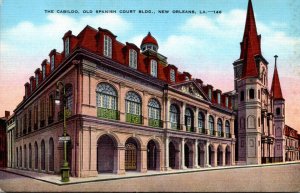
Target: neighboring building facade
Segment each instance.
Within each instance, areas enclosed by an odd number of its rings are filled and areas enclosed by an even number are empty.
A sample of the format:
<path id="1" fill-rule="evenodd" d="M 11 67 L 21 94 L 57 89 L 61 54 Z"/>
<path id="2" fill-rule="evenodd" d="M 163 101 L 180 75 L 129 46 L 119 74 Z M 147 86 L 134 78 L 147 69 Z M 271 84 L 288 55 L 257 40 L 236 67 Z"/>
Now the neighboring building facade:
<path id="1" fill-rule="evenodd" d="M 179 72 L 176 66 L 167 63 L 166 57 L 158 53 L 158 43 L 150 33 L 141 42 L 141 50 L 135 45 L 128 42 L 124 45 L 116 40 L 116 36 L 109 31 L 101 28 L 96 29 L 87 26 L 76 36 L 70 30 L 63 36 L 64 50 L 61 54 L 53 50 L 49 53 L 50 63 L 44 60 L 41 65 L 42 70 L 36 69 L 35 74 L 25 86 L 25 93 L 24 100 L 15 108 L 16 126 L 15 153 L 15 168 L 51 173 L 59 173 L 63 157 L 63 145 L 57 140 L 63 133 L 62 125 L 61 106 L 55 106 L 54 101 L 57 81 L 62 81 L 66 84 L 67 124 L 67 133 L 72 138 L 68 146 L 68 159 L 73 177 L 95 176 L 103 172 L 112 172 L 118 174 L 123 174 L 127 171 L 163 170 L 234 165 L 235 149 L 234 124 L 234 115 L 231 106 L 231 97 L 210 85 L 204 85 L 200 79 L 193 79 L 188 72 Z"/>
<path id="2" fill-rule="evenodd" d="M 298 131 L 292 128 L 287 125 L 285 125 L 284 134 L 286 144 L 285 145 L 285 161 L 293 161 L 300 160 L 299 153 L 299 136 Z"/>
<path id="3" fill-rule="evenodd" d="M 235 130 L 237 141 L 236 150 L 237 154 L 236 160 L 241 164 L 258 164 L 272 162 L 279 162 L 284 160 L 284 142 L 283 131 L 285 123 L 284 107 L 285 103 L 281 90 L 279 78 L 276 65 L 277 59 L 275 55 L 275 67 L 272 85 L 270 92 L 268 89 L 268 63 L 262 54 L 261 47 L 261 36 L 257 34 L 256 25 L 253 8 L 251 0 L 249 0 L 245 28 L 243 39 L 241 43 L 241 51 L 240 58 L 233 63 L 234 69 L 234 84 L 235 90 L 232 92 L 234 108 L 237 114 L 235 126 Z"/>
<path id="4" fill-rule="evenodd" d="M 7 118 L 6 125 L 6 130 L 7 148 L 7 167 L 8 167 L 12 168 L 14 165 L 14 150 L 15 130 L 15 118 L 14 114 Z"/>
<path id="5" fill-rule="evenodd" d="M 4 117 L 0 117 L 0 167 L 7 167 L 7 147 L 6 140 L 7 142 L 6 135 L 6 121 L 9 116 L 10 116 L 10 112 L 9 111 L 5 111 L 5 115 Z"/>

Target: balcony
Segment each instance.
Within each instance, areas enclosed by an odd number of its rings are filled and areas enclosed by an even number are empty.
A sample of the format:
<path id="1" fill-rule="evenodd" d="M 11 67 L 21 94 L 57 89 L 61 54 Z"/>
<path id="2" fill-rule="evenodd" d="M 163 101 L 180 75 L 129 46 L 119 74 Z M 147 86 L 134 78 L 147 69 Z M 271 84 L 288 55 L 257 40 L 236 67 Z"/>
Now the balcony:
<path id="1" fill-rule="evenodd" d="M 72 111 L 68 109 L 65 110 L 66 116 L 66 118 L 68 118 L 72 116 Z M 58 120 L 62 120 L 63 118 L 63 111 L 64 110 L 58 112 Z"/>
<path id="2" fill-rule="evenodd" d="M 143 118 L 143 116 L 139 115 L 132 114 L 128 113 L 126 113 L 126 122 L 136 124 L 142 124 Z"/>
<path id="3" fill-rule="evenodd" d="M 222 137 L 222 133 L 224 132 L 218 131 L 217 130 L 217 135 L 218 137 Z"/>
<path id="4" fill-rule="evenodd" d="M 171 129 L 174 129 L 179 130 L 179 124 L 177 123 L 172 122 L 170 123 L 171 125 Z"/>
<path id="5" fill-rule="evenodd" d="M 206 134 L 206 129 L 204 128 L 199 128 L 199 132 L 202 134 Z"/>
<path id="6" fill-rule="evenodd" d="M 119 111 L 112 109 L 110 109 L 98 107 L 97 110 L 97 117 L 102 118 L 108 119 L 119 120 L 120 115 Z"/>
<path id="7" fill-rule="evenodd" d="M 149 118 L 148 121 L 149 126 L 154 127 L 158 127 L 162 128 L 163 127 L 163 123 L 162 120 L 155 119 Z"/>
<path id="8" fill-rule="evenodd" d="M 231 138 L 231 134 L 229 133 L 227 133 L 225 134 L 226 138 Z"/>
<path id="9" fill-rule="evenodd" d="M 194 127 L 190 126 L 191 125 L 186 125 L 186 131 L 190 132 L 194 132 Z"/>

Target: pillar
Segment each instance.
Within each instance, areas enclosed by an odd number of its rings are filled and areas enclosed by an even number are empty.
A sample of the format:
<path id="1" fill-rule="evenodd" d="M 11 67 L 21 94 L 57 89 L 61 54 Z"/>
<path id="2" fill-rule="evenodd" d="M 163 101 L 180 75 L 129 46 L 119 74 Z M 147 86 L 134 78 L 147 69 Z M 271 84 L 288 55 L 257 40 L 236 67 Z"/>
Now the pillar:
<path id="1" fill-rule="evenodd" d="M 194 161 L 195 165 L 194 163 L 194 168 L 199 168 L 198 157 L 199 152 L 198 151 L 198 141 L 196 138 L 194 146 L 194 153 L 195 151 L 194 156 Z"/>
<path id="2" fill-rule="evenodd" d="M 210 116 L 208 112 L 206 115 L 205 121 L 204 125 L 205 123 L 205 127 L 207 130 L 207 134 L 210 135 L 211 135 L 209 125 L 209 116 Z"/>
<path id="3" fill-rule="evenodd" d="M 217 148 L 216 149 L 214 145 L 214 156 L 213 160 L 214 158 L 214 162 L 213 166 L 216 167 L 217 165 L 217 157 L 218 153 Z"/>
<path id="4" fill-rule="evenodd" d="M 147 149 L 146 147 L 142 147 L 140 151 L 140 160 L 136 160 L 141 162 L 140 163 L 140 165 L 139 163 L 140 168 L 138 168 L 140 172 L 144 173 L 147 172 Z"/>
<path id="5" fill-rule="evenodd" d="M 194 113 L 194 131 L 197 133 L 199 133 L 198 122 L 198 114 L 199 110 L 197 107 Z"/>
<path id="6" fill-rule="evenodd" d="M 113 159 L 115 160 L 115 164 L 113 164 L 117 167 L 114 167 L 114 173 L 117 174 L 125 174 L 125 146 L 118 146 L 117 149 L 117 158 Z"/>
<path id="7" fill-rule="evenodd" d="M 226 162 L 226 148 L 227 147 L 223 148 L 223 153 L 222 151 L 223 155 L 222 166 L 225 166 L 226 164 L 225 160 Z"/>
<path id="8" fill-rule="evenodd" d="M 185 139 L 183 138 L 182 137 L 181 144 L 181 169 L 187 169 L 185 165 L 185 148 L 184 147 L 185 143 Z"/>
<path id="9" fill-rule="evenodd" d="M 118 101 L 120 113 L 120 120 L 121 122 L 125 122 L 126 120 L 125 103 L 125 96 L 126 98 L 125 88 L 123 84 L 120 84 L 120 91 L 118 92 L 120 92 L 119 96 L 121 97 L 118 97 L 119 101 Z"/>
<path id="10" fill-rule="evenodd" d="M 230 130 L 231 138 L 235 138 L 234 131 L 234 118 L 231 118 L 230 121 Z"/>
<path id="11" fill-rule="evenodd" d="M 165 171 L 170 170 L 169 165 L 169 138 L 167 135 L 165 138 L 165 168 L 164 169 Z"/>
<path id="12" fill-rule="evenodd" d="M 213 136 L 218 136 L 218 126 L 217 121 L 218 123 L 218 118 L 216 115 L 214 118 L 214 132 Z"/>
<path id="13" fill-rule="evenodd" d="M 206 141 L 206 147 L 205 156 L 206 154 L 205 158 L 207 159 L 205 161 L 206 165 L 205 163 L 206 167 L 210 167 L 209 162 L 209 141 Z"/>
<path id="14" fill-rule="evenodd" d="M 181 130 L 186 131 L 185 120 L 185 114 L 186 104 L 184 101 L 182 104 L 180 118 L 180 124 Z"/>
<path id="15" fill-rule="evenodd" d="M 170 119 L 170 114 L 169 116 L 170 112 L 171 99 L 169 98 L 166 99 L 165 112 L 165 119 L 164 128 L 170 129 L 171 128 Z"/>

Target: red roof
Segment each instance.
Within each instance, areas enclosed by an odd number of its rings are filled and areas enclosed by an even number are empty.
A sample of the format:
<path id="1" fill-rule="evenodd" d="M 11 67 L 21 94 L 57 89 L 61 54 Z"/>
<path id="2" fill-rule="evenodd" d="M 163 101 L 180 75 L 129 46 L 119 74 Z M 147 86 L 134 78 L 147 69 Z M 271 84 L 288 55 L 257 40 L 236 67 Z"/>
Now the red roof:
<path id="1" fill-rule="evenodd" d="M 144 37 L 144 39 L 142 41 L 141 45 L 146 44 L 153 44 L 157 46 L 158 46 L 158 44 L 156 40 L 151 34 L 149 31 L 146 37 Z"/>
<path id="2" fill-rule="evenodd" d="M 243 72 L 243 78 L 248 77 L 254 77 L 258 76 L 258 71 L 256 65 L 255 59 L 255 55 L 261 55 L 260 36 L 257 35 L 256 23 L 255 20 L 253 8 L 251 0 L 249 0 L 247 14 L 245 28 L 244 33 L 243 40 L 241 43 L 241 52 L 240 59 L 244 59 Z"/>
<path id="3" fill-rule="evenodd" d="M 275 65 L 273 77 L 271 89 L 271 93 L 273 97 L 274 100 L 282 100 L 284 99 L 282 94 L 280 82 L 278 73 L 277 69 L 277 65 L 275 61 Z M 275 56 L 276 58 L 278 57 L 276 56 Z"/>

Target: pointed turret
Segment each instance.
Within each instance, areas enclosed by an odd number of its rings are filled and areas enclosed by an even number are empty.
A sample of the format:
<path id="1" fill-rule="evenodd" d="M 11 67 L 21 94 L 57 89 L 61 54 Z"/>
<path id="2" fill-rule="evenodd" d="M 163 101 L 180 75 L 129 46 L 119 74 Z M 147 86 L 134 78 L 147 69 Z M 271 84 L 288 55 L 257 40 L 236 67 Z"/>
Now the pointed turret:
<path id="1" fill-rule="evenodd" d="M 256 24 L 254 14 L 253 8 L 251 0 L 249 0 L 248 5 L 245 28 L 244 33 L 243 40 L 241 43 L 241 52 L 240 59 L 244 60 L 243 70 L 243 74 L 242 76 L 243 78 L 248 77 L 254 77 L 258 76 L 258 72 L 255 61 L 255 56 L 257 55 L 261 55 L 261 50 L 260 35 L 257 34 Z"/>
<path id="2" fill-rule="evenodd" d="M 278 56 L 277 55 L 273 56 L 275 57 L 275 64 L 273 77 L 271 89 L 271 95 L 272 95 L 274 100 L 284 100 L 282 93 L 281 88 L 279 77 L 277 69 L 277 60 Z"/>

